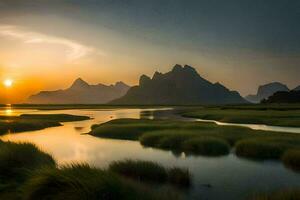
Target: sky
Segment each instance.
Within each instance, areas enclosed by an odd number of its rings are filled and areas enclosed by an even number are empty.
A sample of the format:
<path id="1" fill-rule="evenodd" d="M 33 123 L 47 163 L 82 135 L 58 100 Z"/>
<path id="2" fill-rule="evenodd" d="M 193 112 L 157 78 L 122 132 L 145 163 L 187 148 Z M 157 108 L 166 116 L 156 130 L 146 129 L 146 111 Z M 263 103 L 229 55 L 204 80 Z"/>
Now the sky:
<path id="1" fill-rule="evenodd" d="M 128 84 L 133 85 L 137 84 L 141 74 L 151 75 L 156 71 L 167 72 L 177 63 L 182 65 L 187 64 L 195 67 L 201 76 L 213 82 L 220 82 L 232 90 L 237 90 L 243 95 L 255 93 L 259 85 L 275 81 L 279 81 L 286 84 L 292 89 L 300 84 L 300 25 L 300 0 L 229 0 L 225 1 L 213 0 L 154 0 L 148 1 L 132 0 L 0 0 L 0 83 L 8 79 L 14 80 L 11 88 L 0 84 L 0 102 L 20 103 L 25 101 L 28 96 L 42 90 L 54 90 L 68 87 L 76 78 L 80 77 L 92 84 L 100 83 L 111 84 L 121 80 Z"/>

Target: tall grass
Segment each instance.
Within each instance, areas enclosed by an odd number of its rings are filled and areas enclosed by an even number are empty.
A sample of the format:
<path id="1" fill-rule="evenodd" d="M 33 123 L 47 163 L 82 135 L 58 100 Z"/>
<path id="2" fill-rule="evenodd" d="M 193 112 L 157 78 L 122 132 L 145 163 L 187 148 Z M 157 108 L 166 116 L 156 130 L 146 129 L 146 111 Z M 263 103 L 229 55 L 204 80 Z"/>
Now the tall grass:
<path id="1" fill-rule="evenodd" d="M 188 152 L 190 152 L 196 154 L 204 155 L 209 156 L 218 156 L 225 155 L 229 154 L 231 146 L 230 148 L 230 146 L 226 140 L 214 137 L 197 137 L 199 138 L 195 138 L 184 141 L 182 145 L 182 148 Z"/>
<path id="2" fill-rule="evenodd" d="M 299 138 L 279 137 L 274 137 L 270 136 L 268 137 L 255 137 L 251 139 L 242 140 L 236 144 L 236 153 L 239 157 L 240 156 L 259 159 L 279 159 L 286 150 L 294 148 L 299 148 L 300 146 L 300 142 Z"/>
<path id="3" fill-rule="evenodd" d="M 191 180 L 191 176 L 188 170 L 179 168 L 172 168 L 168 169 L 154 162 L 147 161 L 127 160 L 122 161 L 118 161 L 112 162 L 109 166 L 109 170 L 113 172 L 121 175 L 127 177 L 140 181 L 146 181 L 162 183 L 170 183 L 179 186 L 183 186 L 185 187 L 190 186 Z"/>
<path id="4" fill-rule="evenodd" d="M 38 149 L 35 145 L 28 143 L 23 143 L 1 142 L 0 147 L 0 179 L 6 181 L 10 180 L 19 181 L 23 181 L 24 178 L 28 176 L 28 172 L 40 168 L 44 166 L 50 166 L 55 167 L 55 162 L 51 155 L 45 153 Z"/>
<path id="5" fill-rule="evenodd" d="M 188 173 L 187 171 L 173 170 L 169 171 L 157 164 L 149 162 L 137 161 L 132 166 L 135 172 L 140 174 L 139 182 L 134 179 L 125 178 L 134 173 L 132 169 L 128 168 L 124 171 L 117 173 L 118 166 L 112 164 L 110 170 L 106 170 L 94 168 L 86 164 L 75 164 L 58 167 L 52 157 L 38 149 L 35 145 L 28 143 L 20 143 L 4 142 L 0 140 L 0 199 L 6 199 L 15 200 L 23 199 L 32 200 L 47 200 L 51 199 L 60 200 L 80 200 L 85 199 L 94 200 L 116 200 L 120 199 L 131 200 L 136 200 L 143 199 L 147 200 L 174 199 L 181 199 L 180 195 L 176 192 L 172 190 L 159 189 L 160 193 L 156 193 L 157 188 L 146 185 L 143 182 L 154 177 L 157 180 L 167 182 L 171 177 L 170 182 L 174 184 L 187 183 L 190 177 L 183 177 Z M 124 172 L 128 172 L 126 176 Z"/>
<path id="6" fill-rule="evenodd" d="M 53 158 L 49 155 L 39 150 L 35 145 L 27 143 L 20 143 L 4 142 L 0 141 L 0 199 L 19 199 L 20 192 L 18 189 L 28 178 L 33 171 L 45 166 L 50 167 L 55 167 L 55 162 Z"/>
<path id="7" fill-rule="evenodd" d="M 288 167 L 296 171 L 299 171 L 300 173 L 300 148 L 298 149 L 291 149 L 287 151 L 283 154 L 282 158 L 281 158 L 284 164 Z"/>
<path id="8" fill-rule="evenodd" d="M 84 199 L 93 200 L 117 200 L 121 199 L 128 200 L 137 200 L 141 199 L 150 200 L 162 199 L 151 190 L 146 188 L 131 181 L 124 179 L 117 175 L 111 172 L 99 169 L 93 168 L 85 164 L 74 164 L 61 167 L 62 168 L 46 168 L 36 172 L 24 186 L 23 189 L 23 198 L 29 200 L 35 199 L 44 200 L 52 199 L 59 200 L 80 200 Z M 166 198 L 174 198 L 169 196 Z"/>
<path id="9" fill-rule="evenodd" d="M 276 192 L 274 192 L 270 194 L 259 194 L 255 195 L 250 199 L 253 200 L 299 200 L 300 198 L 300 189 L 291 189 L 287 190 L 284 190 Z"/>

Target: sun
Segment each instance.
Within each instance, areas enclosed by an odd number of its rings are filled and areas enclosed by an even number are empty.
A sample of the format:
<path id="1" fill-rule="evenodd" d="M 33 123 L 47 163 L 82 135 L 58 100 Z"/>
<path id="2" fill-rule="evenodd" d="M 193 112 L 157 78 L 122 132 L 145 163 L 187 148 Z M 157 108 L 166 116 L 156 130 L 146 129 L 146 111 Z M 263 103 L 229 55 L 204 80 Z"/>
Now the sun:
<path id="1" fill-rule="evenodd" d="M 3 83 L 5 87 L 11 87 L 13 84 L 13 80 L 10 79 L 6 79 L 6 81 L 5 79 Z"/>

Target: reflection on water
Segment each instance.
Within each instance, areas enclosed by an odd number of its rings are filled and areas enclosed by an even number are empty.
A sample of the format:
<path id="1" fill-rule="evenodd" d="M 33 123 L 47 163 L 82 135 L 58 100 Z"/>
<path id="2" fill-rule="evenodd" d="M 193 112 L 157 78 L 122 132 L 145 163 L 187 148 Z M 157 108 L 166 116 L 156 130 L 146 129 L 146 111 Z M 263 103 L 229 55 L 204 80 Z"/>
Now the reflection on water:
<path id="1" fill-rule="evenodd" d="M 42 130 L 2 136 L 2 140 L 21 141 L 26 141 L 34 143 L 40 147 L 44 151 L 51 153 L 60 164 L 74 162 L 86 162 L 94 166 L 101 167 L 105 167 L 112 161 L 128 158 L 147 160 L 158 162 L 166 166 L 178 166 L 190 168 L 193 178 L 193 186 L 187 194 L 190 199 L 242 199 L 255 192 L 292 187 L 300 186 L 300 175 L 288 170 L 279 162 L 256 162 L 237 158 L 234 154 L 222 157 L 213 158 L 198 156 L 187 156 L 182 153 L 175 156 L 171 152 L 155 149 L 142 147 L 139 142 L 131 141 L 104 139 L 98 138 L 85 134 L 89 131 L 92 124 L 101 123 L 118 118 L 165 118 L 172 117 L 166 112 L 147 109 L 109 109 L 93 110 L 69 110 L 47 111 L 21 110 L 15 110 L 11 112 L 15 115 L 26 113 L 34 113 L 38 114 L 49 113 L 60 113 L 91 116 L 93 119 L 85 121 L 63 123 L 65 126 L 49 128 Z M 212 185 L 212 188 L 204 186 L 208 184 Z M 7 111 L 1 110 L 0 114 Z"/>

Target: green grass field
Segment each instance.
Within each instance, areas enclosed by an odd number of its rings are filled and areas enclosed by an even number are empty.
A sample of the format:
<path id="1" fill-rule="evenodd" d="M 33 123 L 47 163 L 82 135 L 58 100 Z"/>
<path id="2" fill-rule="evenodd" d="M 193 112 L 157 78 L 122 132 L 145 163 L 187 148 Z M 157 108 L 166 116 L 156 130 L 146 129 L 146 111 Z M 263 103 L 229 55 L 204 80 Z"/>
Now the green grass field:
<path id="1" fill-rule="evenodd" d="M 284 133 L 255 130 L 243 127 L 225 126 L 219 126 L 213 123 L 195 122 L 189 122 L 166 120 L 132 119 L 117 119 L 98 125 L 93 125 L 91 132 L 89 134 L 99 137 L 107 138 L 133 140 L 138 140 L 143 146 L 169 150 L 175 153 L 184 152 L 188 154 L 192 154 L 210 156 L 218 156 L 227 155 L 232 149 L 239 157 L 262 160 L 271 159 L 280 160 L 284 153 L 289 150 L 300 149 L 300 134 Z M 294 168 L 298 168 L 300 164 L 299 162 L 289 162 Z"/>
<path id="2" fill-rule="evenodd" d="M 212 120 L 231 123 L 254 124 L 262 124 L 276 126 L 296 127 L 300 127 L 300 109 L 292 109 L 289 107 L 278 107 L 277 109 L 270 107 L 249 106 L 247 107 L 206 107 L 190 110 L 192 109 L 181 109 L 180 114 L 185 117 L 197 118 L 201 119 Z"/>

